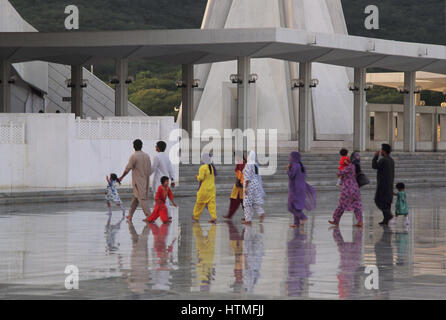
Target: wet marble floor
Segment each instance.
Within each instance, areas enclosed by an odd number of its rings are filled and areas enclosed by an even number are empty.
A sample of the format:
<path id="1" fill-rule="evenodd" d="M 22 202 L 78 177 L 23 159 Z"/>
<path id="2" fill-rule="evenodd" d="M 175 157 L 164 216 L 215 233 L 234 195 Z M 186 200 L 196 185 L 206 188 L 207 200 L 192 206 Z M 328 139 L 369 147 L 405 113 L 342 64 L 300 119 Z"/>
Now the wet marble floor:
<path id="1" fill-rule="evenodd" d="M 137 211 L 133 224 L 128 224 L 117 209 L 108 217 L 105 202 L 88 202 L 28 205 L 0 206 L 0 299 L 268 299 L 446 299 L 446 189 L 408 191 L 410 209 L 410 225 L 406 226 L 402 220 L 387 228 L 377 226 L 382 217 L 372 202 L 373 194 L 363 194 L 365 224 L 362 230 L 353 227 L 353 213 L 345 213 L 339 229 L 329 228 L 327 221 L 337 204 L 338 192 L 318 193 L 318 210 L 309 214 L 308 223 L 299 230 L 289 229 L 291 218 L 286 209 L 286 195 L 270 195 L 265 202 L 266 218 L 262 225 L 256 219 L 251 227 L 242 226 L 239 211 L 230 223 L 220 219 L 217 225 L 207 223 L 209 215 L 205 212 L 200 223 L 195 224 L 190 220 L 195 198 L 177 198 L 179 209 L 172 209 L 174 220 L 171 225 L 144 225 L 142 212 Z M 65 289 L 65 269 L 70 264 L 79 269 L 79 290 Z M 217 197 L 218 217 L 226 213 L 228 202 L 227 197 Z M 375 266 L 378 271 L 373 288 L 366 270 Z"/>

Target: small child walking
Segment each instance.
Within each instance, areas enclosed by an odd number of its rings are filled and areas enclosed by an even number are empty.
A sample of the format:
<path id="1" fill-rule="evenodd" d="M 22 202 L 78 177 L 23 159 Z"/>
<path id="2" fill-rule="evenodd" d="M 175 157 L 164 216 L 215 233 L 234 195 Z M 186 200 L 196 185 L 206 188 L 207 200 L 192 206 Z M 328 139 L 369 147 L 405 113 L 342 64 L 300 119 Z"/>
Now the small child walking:
<path id="1" fill-rule="evenodd" d="M 169 198 L 171 203 L 174 207 L 177 207 L 176 202 L 175 204 L 173 194 L 169 186 L 169 179 L 167 176 L 163 176 L 160 180 L 161 184 L 158 188 L 155 197 L 155 207 L 151 215 L 147 220 L 148 223 L 154 223 L 159 217 L 165 225 L 171 221 L 168 215 L 168 210 L 166 204 L 167 197 Z"/>
<path id="2" fill-rule="evenodd" d="M 341 157 L 339 161 L 339 163 L 338 172 L 342 171 L 344 168 L 350 164 L 350 160 L 348 156 L 348 150 L 344 148 L 342 148 L 339 153 L 340 153 Z M 337 184 L 336 186 L 340 187 L 342 184 L 342 180 L 339 173 L 338 174 L 338 179 Z"/>
<path id="3" fill-rule="evenodd" d="M 110 176 L 106 176 L 107 184 L 107 188 L 105 192 L 106 196 L 105 195 L 105 199 L 107 202 L 107 206 L 109 210 L 109 214 L 111 214 L 111 202 L 114 202 L 122 211 L 123 216 L 125 216 L 125 210 L 122 205 L 122 202 L 117 191 L 116 186 L 118 183 L 120 186 L 120 181 L 115 173 L 111 173 Z"/>
<path id="4" fill-rule="evenodd" d="M 401 182 L 396 184 L 396 189 L 397 187 L 398 192 L 393 194 L 397 197 L 397 198 L 395 206 L 395 214 L 396 212 L 395 219 L 399 216 L 404 216 L 405 218 L 405 224 L 409 226 L 409 222 L 408 213 L 409 213 L 408 206 L 406 198 L 405 185 L 405 184 Z"/>

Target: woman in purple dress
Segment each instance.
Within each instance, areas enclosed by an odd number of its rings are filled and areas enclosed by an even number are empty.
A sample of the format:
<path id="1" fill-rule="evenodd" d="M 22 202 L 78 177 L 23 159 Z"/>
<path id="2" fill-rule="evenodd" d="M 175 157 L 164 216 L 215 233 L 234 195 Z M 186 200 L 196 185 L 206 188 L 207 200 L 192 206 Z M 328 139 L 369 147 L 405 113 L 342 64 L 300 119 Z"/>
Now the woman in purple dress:
<path id="1" fill-rule="evenodd" d="M 288 210 L 294 215 L 294 223 L 289 227 L 296 228 L 299 224 L 303 224 L 306 222 L 307 218 L 303 211 L 305 209 L 310 211 L 316 207 L 316 194 L 313 188 L 305 182 L 306 175 L 305 168 L 301 161 L 301 156 L 299 152 L 292 152 L 290 156 L 290 163 L 288 164 L 287 171 L 289 178 L 289 187 Z"/>
<path id="2" fill-rule="evenodd" d="M 356 165 L 360 163 L 360 158 L 359 153 L 354 152 L 351 157 L 351 164 L 347 166 L 343 169 L 339 171 L 342 181 L 342 189 L 338 206 L 333 215 L 333 220 L 329 220 L 329 223 L 333 225 L 338 226 L 342 216 L 345 211 L 354 211 L 355 216 L 357 221 L 356 227 L 362 227 L 363 223 L 362 208 L 361 196 L 359 186 L 356 179 L 357 175 Z"/>

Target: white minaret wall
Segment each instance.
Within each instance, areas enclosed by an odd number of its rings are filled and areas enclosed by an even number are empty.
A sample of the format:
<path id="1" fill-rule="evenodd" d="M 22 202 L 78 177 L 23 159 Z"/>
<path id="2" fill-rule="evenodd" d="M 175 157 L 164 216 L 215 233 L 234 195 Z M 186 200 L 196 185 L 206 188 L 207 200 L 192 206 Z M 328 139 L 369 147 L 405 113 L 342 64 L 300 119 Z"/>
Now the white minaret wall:
<path id="1" fill-rule="evenodd" d="M 227 0 L 221 1 L 209 0 L 201 28 L 235 28 L 280 27 L 300 29 L 315 32 L 348 34 L 340 0 Z M 251 72 L 260 75 L 256 84 L 257 128 L 278 129 L 280 140 L 291 140 L 290 107 L 294 112 L 296 130 L 298 126 L 298 90 L 291 90 L 291 79 L 298 78 L 298 64 L 272 59 L 252 59 Z M 352 73 L 347 68 L 314 63 L 313 68 L 313 78 L 320 79 L 320 85 L 313 90 L 314 122 L 315 136 L 316 140 L 350 140 L 353 132 L 353 97 L 347 89 L 348 82 L 352 80 Z M 230 107 L 227 102 L 227 87 L 231 85 L 228 77 L 237 70 L 237 65 L 235 61 L 195 66 L 195 77 L 201 80 L 201 85 L 205 90 L 195 92 L 195 120 L 201 121 L 201 130 L 208 128 L 224 129 Z"/>
<path id="2" fill-rule="evenodd" d="M 258 103 L 257 110 L 259 128 L 279 128 L 279 137 L 284 140 L 288 139 L 289 126 L 287 118 L 288 114 L 287 87 L 285 76 L 285 61 L 271 59 L 254 59 L 251 64 L 251 72 L 259 74 L 259 78 L 256 84 L 257 98 Z M 224 111 L 230 109 L 223 105 L 223 83 L 228 83 L 230 75 L 236 73 L 237 67 L 235 60 L 230 62 L 214 63 L 211 68 L 196 114 L 195 120 L 200 120 L 202 130 L 208 128 L 215 128 L 222 131 L 223 127 Z M 257 0 L 234 0 L 224 28 L 274 27 L 280 27 L 279 1 Z M 270 106 L 278 106 L 274 108 Z"/>

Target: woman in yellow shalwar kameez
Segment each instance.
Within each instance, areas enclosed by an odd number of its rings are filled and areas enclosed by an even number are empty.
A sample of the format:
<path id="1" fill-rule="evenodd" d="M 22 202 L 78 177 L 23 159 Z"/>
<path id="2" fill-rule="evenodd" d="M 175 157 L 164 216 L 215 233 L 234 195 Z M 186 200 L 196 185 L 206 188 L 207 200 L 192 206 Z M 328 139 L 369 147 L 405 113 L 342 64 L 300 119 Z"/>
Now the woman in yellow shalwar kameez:
<path id="1" fill-rule="evenodd" d="M 197 193 L 197 198 L 193 213 L 193 220 L 198 221 L 205 207 L 207 206 L 212 219 L 208 222 L 212 223 L 216 223 L 217 219 L 216 210 L 216 198 L 215 177 L 216 173 L 215 168 L 212 163 L 212 159 L 209 153 L 203 153 L 201 159 L 203 163 L 199 170 L 199 173 L 196 177 L 200 184 L 199 189 Z"/>

